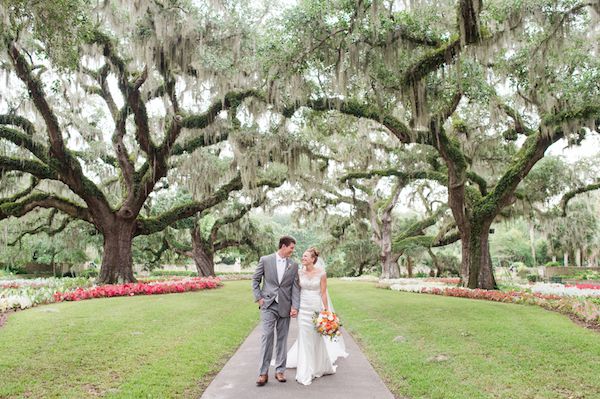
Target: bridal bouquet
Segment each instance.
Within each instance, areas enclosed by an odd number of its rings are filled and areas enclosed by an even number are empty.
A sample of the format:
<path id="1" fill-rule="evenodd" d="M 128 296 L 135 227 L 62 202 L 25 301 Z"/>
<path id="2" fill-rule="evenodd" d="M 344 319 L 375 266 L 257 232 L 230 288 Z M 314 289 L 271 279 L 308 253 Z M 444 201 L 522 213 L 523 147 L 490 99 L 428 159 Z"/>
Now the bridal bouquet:
<path id="1" fill-rule="evenodd" d="M 324 336 L 326 336 L 333 340 L 337 337 L 341 335 L 340 327 L 343 326 L 338 317 L 335 313 L 328 311 L 322 311 L 320 312 L 315 312 L 313 319 L 313 323 L 318 333 Z"/>

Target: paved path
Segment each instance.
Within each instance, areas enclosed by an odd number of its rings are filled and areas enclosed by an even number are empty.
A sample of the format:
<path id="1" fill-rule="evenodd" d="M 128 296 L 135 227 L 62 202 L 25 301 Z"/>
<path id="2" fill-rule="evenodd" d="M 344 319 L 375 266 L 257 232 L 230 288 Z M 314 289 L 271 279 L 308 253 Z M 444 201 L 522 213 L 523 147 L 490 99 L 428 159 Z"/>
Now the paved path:
<path id="1" fill-rule="evenodd" d="M 343 331 L 346 347 L 349 357 L 335 362 L 338 366 L 336 374 L 315 379 L 310 386 L 303 386 L 295 381 L 295 369 L 288 369 L 286 373 L 287 383 L 281 383 L 275 380 L 273 366 L 269 373 L 269 381 L 264 387 L 257 387 L 255 383 L 258 371 L 260 324 L 250 335 L 211 383 L 201 397 L 201 399 L 242 399 L 246 398 L 275 399 L 289 399 L 319 397 L 330 399 L 394 399 L 393 395 L 384 384 L 350 335 Z M 288 348 L 294 342 L 297 332 L 297 322 L 292 319 L 288 341 Z"/>

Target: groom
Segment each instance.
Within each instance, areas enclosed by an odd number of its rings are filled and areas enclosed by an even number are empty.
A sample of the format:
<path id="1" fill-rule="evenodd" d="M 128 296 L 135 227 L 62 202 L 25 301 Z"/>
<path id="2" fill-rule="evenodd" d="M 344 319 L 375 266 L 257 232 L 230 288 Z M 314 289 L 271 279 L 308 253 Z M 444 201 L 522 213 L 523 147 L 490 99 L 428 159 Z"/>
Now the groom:
<path id="1" fill-rule="evenodd" d="M 272 356 L 274 336 L 274 330 L 277 330 L 276 355 L 275 367 L 276 371 L 275 378 L 280 382 L 286 382 L 284 373 L 286 368 L 287 352 L 287 339 L 290 321 L 290 317 L 296 317 L 298 312 L 300 297 L 300 289 L 298 277 L 298 264 L 289 259 L 295 248 L 296 242 L 292 236 L 282 236 L 279 241 L 279 248 L 277 252 L 260 258 L 258 265 L 252 279 L 253 294 L 261 312 L 262 331 L 261 344 L 261 352 L 259 377 L 256 383 L 260 387 L 268 382 L 268 371 Z M 262 289 L 260 285 L 262 279 Z"/>

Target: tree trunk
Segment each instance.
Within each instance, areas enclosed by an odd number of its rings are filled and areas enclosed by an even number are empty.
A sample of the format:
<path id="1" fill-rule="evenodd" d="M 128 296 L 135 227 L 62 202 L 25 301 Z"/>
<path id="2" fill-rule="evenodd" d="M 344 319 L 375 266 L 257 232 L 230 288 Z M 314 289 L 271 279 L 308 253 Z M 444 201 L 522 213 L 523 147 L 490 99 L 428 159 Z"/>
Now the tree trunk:
<path id="1" fill-rule="evenodd" d="M 199 277 L 204 277 L 215 276 L 214 263 L 214 257 L 211 251 L 207 251 L 201 246 L 194 245 L 192 253 L 193 257 L 198 273 Z"/>
<path id="2" fill-rule="evenodd" d="M 530 243 L 532 256 L 533 266 L 536 267 L 537 265 L 536 255 L 535 242 L 535 232 L 533 223 L 532 222 L 529 226 Z"/>
<path id="3" fill-rule="evenodd" d="M 365 264 L 363 261 L 362 263 L 360 263 L 358 270 L 355 275 L 355 277 L 358 277 L 362 275 L 363 273 L 364 268 Z"/>
<path id="4" fill-rule="evenodd" d="M 214 256 L 213 243 L 204 240 L 199 227 L 194 227 L 191 232 L 192 244 L 192 257 L 195 263 L 199 277 L 204 277 L 215 276 L 214 263 Z"/>
<path id="5" fill-rule="evenodd" d="M 564 267 L 568 267 L 569 263 L 569 255 L 567 251 L 565 251 L 563 257 L 563 263 Z"/>
<path id="6" fill-rule="evenodd" d="M 579 246 L 575 251 L 576 262 L 576 266 L 581 267 L 582 265 L 582 250 Z"/>
<path id="7" fill-rule="evenodd" d="M 129 221 L 125 221 L 115 217 L 111 223 L 107 223 L 108 227 L 103 229 L 104 245 L 102 263 L 98 282 L 102 284 L 118 284 L 136 282 L 133 271 L 132 244 L 134 236 L 135 226 L 135 222 Z"/>
<path id="8" fill-rule="evenodd" d="M 413 266 L 412 259 L 411 257 L 407 255 L 406 259 L 406 263 L 408 279 L 413 277 Z"/>
<path id="9" fill-rule="evenodd" d="M 434 253 L 431 248 L 427 248 L 429 254 L 432 260 L 432 268 L 430 274 L 431 277 L 440 277 L 442 272 L 441 267 L 439 263 L 439 261 L 437 257 Z"/>
<path id="10" fill-rule="evenodd" d="M 380 243 L 380 257 L 382 265 L 382 278 L 387 279 L 394 279 L 400 277 L 399 269 L 397 263 L 393 254 L 392 253 L 392 243 L 391 224 L 388 226 L 384 225 L 384 228 L 382 228 L 382 235 Z"/>
<path id="11" fill-rule="evenodd" d="M 381 252 L 382 272 L 382 278 L 387 279 L 394 279 L 400 277 L 399 269 L 397 263 L 391 253 L 391 245 L 389 252 Z"/>
<path id="12" fill-rule="evenodd" d="M 463 281 L 467 281 L 467 287 L 473 289 L 477 288 L 484 289 L 497 289 L 496 281 L 494 277 L 489 247 L 489 229 L 492 222 L 480 222 L 468 230 L 468 234 L 463 233 L 462 239 L 463 253 L 461 268 L 461 272 L 467 271 L 467 275 L 462 275 Z"/>

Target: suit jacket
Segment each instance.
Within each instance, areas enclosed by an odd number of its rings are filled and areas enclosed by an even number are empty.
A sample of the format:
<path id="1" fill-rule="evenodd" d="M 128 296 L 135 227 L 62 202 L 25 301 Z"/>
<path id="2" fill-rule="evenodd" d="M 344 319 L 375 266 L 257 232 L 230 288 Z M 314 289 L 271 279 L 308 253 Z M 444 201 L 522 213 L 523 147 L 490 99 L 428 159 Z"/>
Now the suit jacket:
<path id="1" fill-rule="evenodd" d="M 264 299 L 263 309 L 269 307 L 278 295 L 278 309 L 280 317 L 289 317 L 290 312 L 292 307 L 299 310 L 300 294 L 300 289 L 298 273 L 298 264 L 288 258 L 286 268 L 280 284 L 277 275 L 277 266 L 276 253 L 261 257 L 252 279 L 252 285 L 255 301 Z"/>

